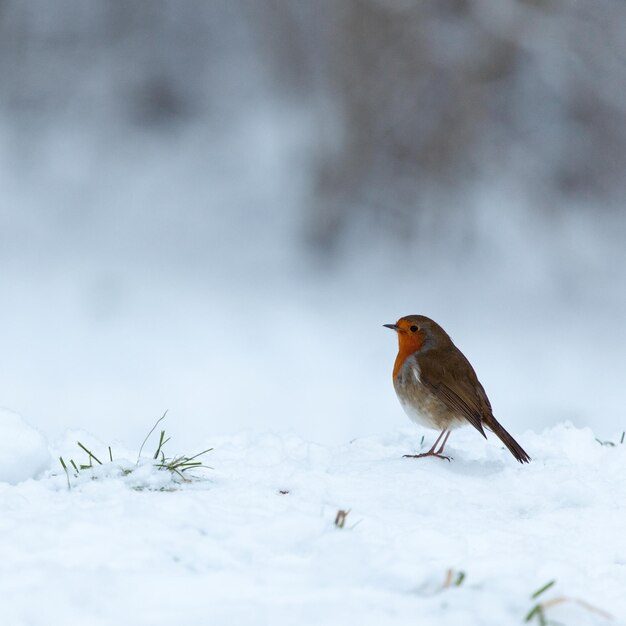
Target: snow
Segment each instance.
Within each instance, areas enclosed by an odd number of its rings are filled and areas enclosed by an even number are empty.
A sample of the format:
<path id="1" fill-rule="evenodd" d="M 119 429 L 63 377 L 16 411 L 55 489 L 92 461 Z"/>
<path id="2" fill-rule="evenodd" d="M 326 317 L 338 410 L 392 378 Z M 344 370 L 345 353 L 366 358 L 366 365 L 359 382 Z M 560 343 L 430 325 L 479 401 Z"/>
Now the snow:
<path id="1" fill-rule="evenodd" d="M 540 598 L 547 600 L 561 596 L 578 599 L 613 615 L 612 624 L 626 624 L 626 544 L 623 540 L 626 491 L 626 446 L 615 432 L 611 444 L 600 445 L 590 429 L 561 424 L 541 432 L 513 432 L 534 460 L 521 467 L 493 436 L 486 442 L 469 428 L 455 431 L 447 445 L 454 461 L 401 458 L 430 444 L 434 432 L 408 427 L 330 447 L 284 433 L 241 433 L 199 443 L 197 450 L 214 447 L 203 459 L 214 469 L 196 470 L 196 480 L 184 483 L 144 458 L 133 472 L 138 452 L 113 445 L 114 463 L 108 462 L 107 446 L 82 432 L 67 433 L 54 445 L 54 456 L 86 460 L 74 442 L 83 441 L 105 464 L 70 476 L 71 489 L 59 464 L 42 478 L 14 485 L 0 484 L 0 594 L 5 624 L 39 626 L 65 623 L 154 625 L 180 623 L 221 625 L 354 624 L 487 625 L 520 624 L 536 602 L 529 595 L 553 578 L 557 583 Z M 547 618 L 576 625 L 610 623 L 600 613 L 570 601 L 547 610 Z M 344 529 L 333 524 L 338 510 L 349 510 Z M 460 571 L 466 574 L 461 586 L 443 584 L 450 575 L 456 581 Z"/>
<path id="2" fill-rule="evenodd" d="M 10 410 L 0 408 L 0 464 L 0 481 L 15 484 L 30 478 L 37 477 L 50 465 L 50 456 L 45 438 L 39 431 L 26 423 L 20 415 Z"/>

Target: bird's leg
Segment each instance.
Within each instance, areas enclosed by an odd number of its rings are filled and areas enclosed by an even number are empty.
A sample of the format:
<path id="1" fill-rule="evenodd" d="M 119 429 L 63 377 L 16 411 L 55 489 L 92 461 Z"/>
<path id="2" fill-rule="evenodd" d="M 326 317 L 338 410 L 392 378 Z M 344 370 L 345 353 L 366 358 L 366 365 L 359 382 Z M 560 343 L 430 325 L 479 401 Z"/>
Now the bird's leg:
<path id="1" fill-rule="evenodd" d="M 443 442 L 437 451 L 436 454 L 440 456 L 444 449 L 444 448 L 451 433 L 452 432 L 448 430 L 443 441 Z"/>
<path id="2" fill-rule="evenodd" d="M 402 455 L 406 458 L 420 458 L 424 457 L 433 456 L 450 461 L 450 457 L 441 454 L 449 436 L 450 432 L 444 429 L 440 434 L 429 451 L 428 452 L 414 455 Z M 444 435 L 446 435 L 443 442 L 438 450 L 436 450 L 438 443 Z"/>
<path id="3" fill-rule="evenodd" d="M 439 442 L 446 432 L 446 429 L 444 429 L 439 435 L 431 448 L 429 452 L 430 453 L 434 453 L 436 447 Z"/>

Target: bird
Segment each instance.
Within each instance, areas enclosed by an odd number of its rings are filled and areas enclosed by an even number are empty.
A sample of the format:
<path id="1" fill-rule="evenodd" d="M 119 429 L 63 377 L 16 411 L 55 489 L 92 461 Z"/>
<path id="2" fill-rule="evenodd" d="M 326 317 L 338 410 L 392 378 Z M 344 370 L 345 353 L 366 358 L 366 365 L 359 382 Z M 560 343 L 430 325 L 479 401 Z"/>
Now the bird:
<path id="1" fill-rule="evenodd" d="M 403 456 L 408 458 L 436 457 L 450 461 L 450 457 L 443 454 L 444 448 L 453 429 L 470 424 L 486 439 L 485 428 L 493 432 L 520 463 L 527 463 L 531 460 L 528 454 L 494 417 L 490 401 L 471 364 L 440 325 L 424 315 L 406 315 L 395 323 L 382 325 L 397 332 L 399 348 L 393 369 L 393 384 L 400 403 L 408 417 L 417 424 L 441 431 L 430 450 L 426 453 Z"/>

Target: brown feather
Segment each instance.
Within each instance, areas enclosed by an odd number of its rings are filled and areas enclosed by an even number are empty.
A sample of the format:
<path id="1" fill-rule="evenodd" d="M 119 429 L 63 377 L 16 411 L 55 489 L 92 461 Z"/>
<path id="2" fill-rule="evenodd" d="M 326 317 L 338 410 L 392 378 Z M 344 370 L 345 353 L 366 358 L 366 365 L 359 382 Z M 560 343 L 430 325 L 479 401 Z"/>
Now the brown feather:
<path id="1" fill-rule="evenodd" d="M 484 423 L 502 442 L 516 459 L 521 463 L 527 463 L 532 459 L 510 434 L 500 424 L 493 415 L 491 415 L 484 419 Z"/>
<path id="2" fill-rule="evenodd" d="M 491 413 L 491 408 L 483 388 L 480 384 L 473 369 L 468 361 L 458 349 L 451 351 L 449 347 L 443 350 L 434 349 L 422 354 L 416 355 L 420 370 L 420 379 L 425 386 L 452 410 L 464 417 L 485 437 L 482 421 L 485 415 Z M 459 377 L 455 372 L 462 372 Z"/>

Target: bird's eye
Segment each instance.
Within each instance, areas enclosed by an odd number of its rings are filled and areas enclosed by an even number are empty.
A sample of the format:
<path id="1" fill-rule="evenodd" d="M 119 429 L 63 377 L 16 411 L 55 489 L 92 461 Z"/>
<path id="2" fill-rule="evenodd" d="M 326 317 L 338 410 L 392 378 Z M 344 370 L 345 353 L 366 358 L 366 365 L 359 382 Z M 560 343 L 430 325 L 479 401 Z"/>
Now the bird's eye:
<path id="1" fill-rule="evenodd" d="M 419 328 L 415 325 L 411 325 L 413 326 L 410 326 L 410 331 L 412 332 L 416 332 L 418 329 Z"/>

